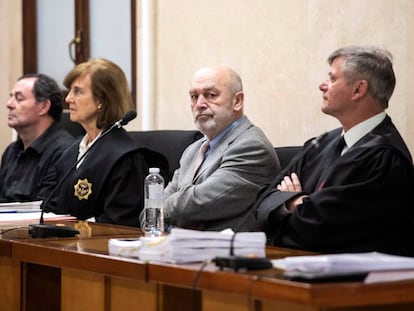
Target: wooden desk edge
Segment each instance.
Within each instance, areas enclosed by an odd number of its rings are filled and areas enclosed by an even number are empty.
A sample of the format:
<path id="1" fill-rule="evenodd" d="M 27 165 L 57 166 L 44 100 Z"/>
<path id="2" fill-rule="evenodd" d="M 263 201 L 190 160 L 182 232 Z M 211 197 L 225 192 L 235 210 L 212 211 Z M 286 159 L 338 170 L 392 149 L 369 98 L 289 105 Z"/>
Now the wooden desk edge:
<path id="1" fill-rule="evenodd" d="M 25 241 L 13 241 L 12 246 L 12 258 L 19 261 L 64 268 L 70 268 L 84 270 L 103 274 L 136 279 L 139 280 L 146 280 L 147 272 L 146 264 L 135 261 L 107 255 L 103 255 L 94 253 L 80 252 L 76 250 L 69 250 L 35 244 Z"/>

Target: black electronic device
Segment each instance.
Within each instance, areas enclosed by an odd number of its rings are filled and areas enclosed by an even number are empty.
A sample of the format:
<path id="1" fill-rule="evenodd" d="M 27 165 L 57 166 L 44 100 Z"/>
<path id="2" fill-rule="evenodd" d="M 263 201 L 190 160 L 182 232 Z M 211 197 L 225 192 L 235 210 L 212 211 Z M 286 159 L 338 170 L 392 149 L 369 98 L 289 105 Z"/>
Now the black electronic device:
<path id="1" fill-rule="evenodd" d="M 235 248 L 234 246 L 236 238 L 237 232 L 232 235 L 232 237 L 230 241 L 229 256 L 218 256 L 212 259 L 215 264 L 220 270 L 227 269 L 231 269 L 236 271 L 241 270 L 259 270 L 272 268 L 272 264 L 270 260 L 264 257 L 244 256 L 235 256 Z"/>
<path id="2" fill-rule="evenodd" d="M 256 270 L 269 269 L 273 267 L 272 263 L 269 259 L 262 257 L 254 257 L 232 256 L 222 256 L 220 257 L 216 257 L 212 260 L 218 268 L 219 267 L 221 270 L 225 268 L 236 270 Z"/>
<path id="3" fill-rule="evenodd" d="M 79 233 L 79 231 L 70 226 L 62 224 L 44 224 L 44 220 L 43 216 L 44 214 L 45 208 L 53 196 L 60 187 L 70 173 L 85 157 L 89 152 L 96 144 L 100 140 L 115 128 L 120 128 L 127 124 L 137 116 L 136 111 L 131 110 L 126 113 L 123 117 L 102 133 L 91 147 L 77 160 L 73 166 L 69 168 L 67 172 L 65 173 L 56 186 L 46 199 L 42 202 L 41 207 L 41 213 L 40 217 L 39 224 L 29 224 L 29 234 L 34 238 L 59 237 L 72 237 Z"/>
<path id="4" fill-rule="evenodd" d="M 337 282 L 352 281 L 356 281 L 360 282 L 364 280 L 368 276 L 369 272 L 365 271 L 354 271 L 348 272 L 350 271 L 340 272 L 314 272 L 292 271 L 285 271 L 283 275 L 286 279 L 294 281 L 311 283 L 324 282 Z"/>
<path id="5" fill-rule="evenodd" d="M 70 226 L 67 226 L 63 224 L 55 224 L 57 225 L 49 224 L 33 224 L 29 225 L 29 234 L 33 237 L 37 238 L 56 237 L 72 237 L 79 233 L 79 231 L 75 229 Z"/>

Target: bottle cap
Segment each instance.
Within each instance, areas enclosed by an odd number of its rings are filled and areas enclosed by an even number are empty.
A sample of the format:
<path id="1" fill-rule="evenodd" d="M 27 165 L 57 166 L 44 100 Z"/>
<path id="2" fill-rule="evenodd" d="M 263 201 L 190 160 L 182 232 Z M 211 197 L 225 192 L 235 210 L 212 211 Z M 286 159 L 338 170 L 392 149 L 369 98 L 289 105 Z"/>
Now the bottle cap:
<path id="1" fill-rule="evenodd" d="M 151 173 L 158 174 L 160 171 L 160 169 L 156 167 L 151 167 L 153 168 L 149 168 L 149 173 Z"/>

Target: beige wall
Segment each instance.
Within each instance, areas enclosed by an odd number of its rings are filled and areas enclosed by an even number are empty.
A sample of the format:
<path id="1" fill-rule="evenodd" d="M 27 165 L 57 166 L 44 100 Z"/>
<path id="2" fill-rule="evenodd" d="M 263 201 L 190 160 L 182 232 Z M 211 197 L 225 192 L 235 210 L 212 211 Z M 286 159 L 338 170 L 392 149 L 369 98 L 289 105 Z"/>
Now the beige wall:
<path id="1" fill-rule="evenodd" d="M 338 47 L 351 44 L 376 44 L 389 49 L 394 55 L 397 86 L 388 111 L 414 154 L 414 109 L 410 108 L 414 90 L 412 84 L 414 73 L 414 0 L 236 0 L 154 0 L 154 95 L 155 110 L 154 123 L 156 129 L 193 129 L 187 91 L 194 71 L 204 65 L 223 64 L 233 67 L 243 78 L 246 96 L 245 107 L 246 113 L 254 123 L 263 129 L 274 145 L 301 145 L 305 139 L 340 125 L 336 120 L 320 113 L 321 95 L 317 85 L 327 77 L 329 68 L 326 62 L 327 55 Z M 7 110 L 5 106 L 10 88 L 21 71 L 21 37 L 20 2 L 13 0 L 0 0 L 0 7 L 0 69 L 0 99 L 2 104 L 0 110 L 0 149 L 10 142 L 11 133 L 6 124 Z M 128 129 L 141 129 L 137 121 L 131 124 Z M 138 44 L 142 36 L 138 20 Z"/>
<path id="2" fill-rule="evenodd" d="M 10 89 L 17 77 L 21 76 L 22 70 L 22 50 L 21 9 L 21 2 L 12 0 L 0 0 L 0 86 L 0 154 L 10 142 L 12 138 L 12 130 L 7 125 L 7 111 L 6 104 L 9 97 Z"/>
<path id="3" fill-rule="evenodd" d="M 289 145 L 302 144 L 304 140 L 339 125 L 336 120 L 320 112 L 321 94 L 318 88 L 319 83 L 326 78 L 329 68 L 326 62 L 327 55 L 340 46 L 354 44 L 376 44 L 388 49 L 394 54 L 397 86 L 388 111 L 407 141 L 412 152 L 414 151 L 414 109 L 410 108 L 414 90 L 412 83 L 414 75 L 414 1 L 410 0 L 260 0 L 157 0 L 155 7 L 155 88 L 157 108 L 155 121 L 158 128 L 192 128 L 187 91 L 194 71 L 201 66 L 213 64 L 224 64 L 235 68 L 243 78 L 246 97 L 246 113 L 254 123 L 263 129 L 274 145 Z"/>

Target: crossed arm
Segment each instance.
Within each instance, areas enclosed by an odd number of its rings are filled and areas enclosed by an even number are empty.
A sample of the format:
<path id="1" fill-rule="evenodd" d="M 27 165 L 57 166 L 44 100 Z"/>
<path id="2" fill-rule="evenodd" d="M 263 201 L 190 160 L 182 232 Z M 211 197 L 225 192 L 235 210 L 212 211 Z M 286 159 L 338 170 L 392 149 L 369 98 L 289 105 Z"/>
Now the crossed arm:
<path id="1" fill-rule="evenodd" d="M 299 179 L 296 173 L 293 173 L 289 176 L 285 176 L 282 180 L 276 187 L 276 189 L 280 191 L 295 192 L 300 192 L 302 191 L 302 187 Z M 303 200 L 303 198 L 307 196 L 305 195 L 300 195 L 286 202 L 286 207 L 287 207 L 289 211 L 293 211 L 297 206 L 297 205 L 302 204 Z"/>

